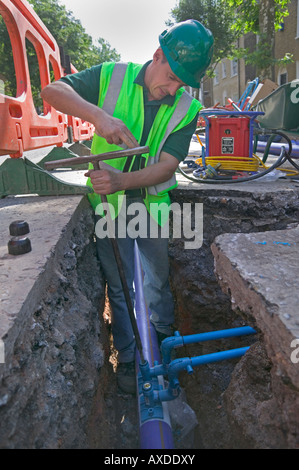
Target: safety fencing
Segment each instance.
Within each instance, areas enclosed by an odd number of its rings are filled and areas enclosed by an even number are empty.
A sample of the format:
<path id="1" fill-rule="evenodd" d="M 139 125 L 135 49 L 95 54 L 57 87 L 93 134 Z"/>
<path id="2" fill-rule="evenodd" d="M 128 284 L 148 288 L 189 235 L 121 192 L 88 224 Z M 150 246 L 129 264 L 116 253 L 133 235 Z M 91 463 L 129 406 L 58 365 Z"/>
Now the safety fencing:
<path id="1" fill-rule="evenodd" d="M 92 136 L 94 131 L 94 126 L 73 116 L 68 116 L 54 109 L 43 100 L 43 109 L 40 115 L 35 106 L 32 91 L 26 46 L 29 41 L 33 46 L 37 56 L 41 88 L 42 89 L 51 82 L 50 75 L 50 66 L 54 73 L 54 79 L 57 80 L 66 74 L 62 66 L 59 48 L 54 38 L 30 5 L 26 0 L 0 0 L 0 16 L 4 21 L 10 39 L 16 78 L 16 96 L 6 96 L 4 87 L 0 87 L 0 155 L 9 155 L 13 158 L 19 158 L 26 151 L 53 145 L 60 147 L 67 141 L 89 140 Z M 76 72 L 75 66 L 71 65 L 71 73 Z"/>

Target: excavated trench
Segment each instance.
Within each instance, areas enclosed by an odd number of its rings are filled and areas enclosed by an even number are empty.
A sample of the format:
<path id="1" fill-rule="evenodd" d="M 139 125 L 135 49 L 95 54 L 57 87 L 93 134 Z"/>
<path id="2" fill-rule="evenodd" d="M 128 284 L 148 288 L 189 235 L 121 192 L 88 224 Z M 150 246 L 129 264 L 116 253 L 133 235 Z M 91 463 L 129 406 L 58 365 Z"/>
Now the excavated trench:
<path id="1" fill-rule="evenodd" d="M 223 293 L 214 274 L 214 258 L 211 251 L 211 246 L 216 236 L 225 233 L 240 233 L 262 232 L 270 230 L 281 230 L 298 221 L 299 204 L 297 191 L 288 190 L 261 192 L 252 190 L 248 191 L 245 185 L 243 190 L 233 191 L 229 188 L 220 192 L 209 188 L 202 191 L 178 189 L 172 195 L 173 202 L 194 204 L 195 202 L 203 204 L 203 243 L 200 249 L 185 249 L 184 239 L 171 238 L 170 245 L 171 284 L 175 300 L 176 310 L 175 328 L 183 335 L 212 331 L 247 325 L 254 326 L 254 318 L 245 317 L 243 313 L 231 309 L 231 298 Z M 267 356 L 261 335 L 256 336 L 214 341 L 186 346 L 177 350 L 177 357 L 191 357 L 243 346 L 252 346 L 244 358 L 196 367 L 192 375 L 182 372 L 180 376 L 180 384 L 184 393 L 184 399 L 190 408 L 190 414 L 184 417 L 184 425 L 178 427 L 174 426 L 176 448 L 210 449 L 215 448 L 281 448 L 288 447 L 286 431 L 268 423 L 261 423 L 256 410 L 273 399 L 271 388 L 271 360 Z M 107 403 L 115 403 L 114 425 L 120 424 L 116 448 L 137 448 L 138 442 L 134 428 L 138 422 L 135 400 L 119 395 L 116 403 L 111 394 Z M 180 435 L 186 426 L 189 418 L 191 424 L 194 420 L 195 412 L 197 423 L 186 437 L 181 440 Z M 273 400 L 273 414 L 278 403 Z M 196 227 L 193 219 L 192 228 Z"/>
<path id="2" fill-rule="evenodd" d="M 105 300 L 105 285 L 96 259 L 93 235 L 93 215 L 87 201 L 83 198 L 64 229 L 55 247 L 51 252 L 6 338 L 8 346 L 5 364 L 0 366 L 0 448 L 70 448 L 135 449 L 139 447 L 137 406 L 136 399 L 118 392 L 115 377 L 115 354 L 111 340 L 109 320 L 109 306 Z M 182 205 L 200 203 L 203 208 L 203 243 L 199 249 L 185 249 L 185 238 L 170 238 L 170 251 L 171 283 L 175 301 L 175 328 L 183 335 L 219 330 L 244 325 L 254 326 L 254 319 L 231 309 L 231 298 L 223 293 L 214 274 L 214 258 L 210 246 L 218 235 L 226 233 L 246 233 L 285 229 L 290 225 L 298 222 L 299 204 L 297 183 L 283 183 L 264 187 L 257 185 L 238 185 L 238 188 L 185 187 L 181 184 L 172 194 L 172 200 Z M 279 404 L 273 398 L 273 379 L 271 358 L 266 355 L 262 334 L 257 336 L 210 342 L 186 346 L 177 350 L 178 357 L 194 356 L 252 344 L 249 352 L 240 360 L 233 360 L 197 367 L 192 375 L 181 372 L 180 383 L 186 396 L 186 401 L 196 415 L 197 424 L 184 440 L 176 437 L 177 448 L 281 448 L 290 446 L 287 438 L 289 430 L 276 421 Z M 55 220 L 58 209 L 64 206 L 60 198 L 40 198 L 37 202 L 33 200 L 7 202 L 9 213 L 16 207 L 31 222 L 33 246 L 37 246 L 38 229 L 34 232 L 44 211 Z M 12 267 L 11 261 L 4 255 L 1 262 Z M 282 398 L 288 384 L 280 382 Z M 44 246 L 43 230 L 40 244 Z M 264 410 L 261 424 L 260 410 Z M 191 226 L 195 227 L 196 221 L 192 220 Z"/>

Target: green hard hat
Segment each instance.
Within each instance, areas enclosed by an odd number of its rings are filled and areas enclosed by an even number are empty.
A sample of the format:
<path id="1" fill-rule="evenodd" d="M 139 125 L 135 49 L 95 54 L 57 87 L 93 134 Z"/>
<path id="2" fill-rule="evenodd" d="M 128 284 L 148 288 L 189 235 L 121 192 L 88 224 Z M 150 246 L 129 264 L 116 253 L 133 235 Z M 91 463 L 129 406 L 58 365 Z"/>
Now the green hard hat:
<path id="1" fill-rule="evenodd" d="M 200 82 L 212 60 L 214 39 L 211 31 L 196 20 L 190 19 L 176 24 L 169 29 L 164 31 L 159 37 L 160 45 L 174 74 L 181 80 L 188 85 L 195 88 L 200 87 Z"/>

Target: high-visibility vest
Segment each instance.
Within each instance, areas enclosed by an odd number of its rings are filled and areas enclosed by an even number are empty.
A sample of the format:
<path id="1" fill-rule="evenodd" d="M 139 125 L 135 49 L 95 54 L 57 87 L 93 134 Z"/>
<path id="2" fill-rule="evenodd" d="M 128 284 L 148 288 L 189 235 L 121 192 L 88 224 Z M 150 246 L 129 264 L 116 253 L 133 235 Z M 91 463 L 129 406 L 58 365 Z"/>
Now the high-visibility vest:
<path id="1" fill-rule="evenodd" d="M 99 97 L 98 106 L 110 115 L 123 121 L 139 143 L 141 139 L 144 121 L 143 86 L 133 83 L 141 69 L 143 65 L 131 63 L 103 63 L 101 68 Z M 188 125 L 195 117 L 201 107 L 200 102 L 193 98 L 182 87 L 176 93 L 174 105 L 161 104 L 153 123 L 145 144 L 150 148 L 149 153 L 141 155 L 141 168 L 158 162 L 163 145 L 170 134 Z M 168 181 L 149 187 L 145 188 L 144 202 L 151 215 L 158 214 L 157 222 L 163 225 L 167 219 L 162 214 L 162 221 L 160 212 L 151 210 L 151 205 L 165 203 L 170 206 L 169 191 L 177 186 L 175 174 Z M 95 134 L 92 141 L 91 154 L 97 154 L 120 150 L 123 147 L 112 144 L 108 144 L 104 138 Z M 106 196 L 107 201 L 114 206 L 113 217 L 117 216 L 120 211 L 124 194 L 123 190 Z M 123 172 L 128 157 L 106 160 L 106 163 Z M 95 193 L 89 193 L 88 197 L 92 206 L 101 215 L 101 196 Z M 130 171 L 134 163 L 134 157 L 127 166 L 126 171 Z M 87 181 L 87 185 L 92 186 L 90 177 Z M 91 163 L 88 168 L 94 168 Z"/>

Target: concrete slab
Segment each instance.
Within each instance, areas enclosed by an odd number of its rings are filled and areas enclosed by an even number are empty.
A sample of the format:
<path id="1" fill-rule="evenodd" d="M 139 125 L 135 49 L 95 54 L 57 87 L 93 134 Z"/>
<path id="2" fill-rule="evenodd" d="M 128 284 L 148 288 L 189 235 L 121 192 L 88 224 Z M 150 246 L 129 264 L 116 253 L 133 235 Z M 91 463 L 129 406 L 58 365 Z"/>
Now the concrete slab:
<path id="1" fill-rule="evenodd" d="M 104 285 L 97 259 L 93 234 L 94 226 L 93 213 L 86 196 L 74 196 L 44 197 L 33 196 L 29 197 L 8 197 L 0 201 L 0 338 L 5 350 L 0 366 L 0 423 L 0 448 L 88 448 L 90 417 L 93 416 L 97 423 L 106 423 L 105 410 L 101 404 L 100 416 L 93 407 L 99 385 L 101 370 L 104 365 L 106 337 L 101 313 L 104 301 Z M 10 222 L 23 218 L 29 223 L 32 251 L 24 255 L 14 256 L 7 254 L 7 243 L 10 237 L 8 229 Z M 100 391 L 104 394 L 105 384 L 101 383 Z"/>
<path id="2" fill-rule="evenodd" d="M 0 332 L 0 339 L 6 334 L 18 315 L 30 291 L 38 280 L 39 276 L 42 272 L 56 245 L 83 196 L 73 196 L 47 197 L 29 196 L 27 197 L 10 197 L 0 200 L 0 308 L 1 313 Z M 27 237 L 31 240 L 32 252 L 16 256 L 9 254 L 7 244 L 10 239 L 9 230 L 10 223 L 20 219 L 25 221 L 29 224 L 30 232 Z"/>
<path id="3" fill-rule="evenodd" d="M 299 270 L 299 226 L 284 230 L 245 234 L 225 234 L 216 238 L 212 246 L 212 251 L 215 258 L 215 271 L 223 290 L 231 296 L 232 307 L 241 311 L 262 332 L 270 359 L 278 364 L 281 371 L 289 377 L 295 386 L 299 387 L 299 372 L 298 365 L 292 359 L 292 353 L 296 345 L 293 341 L 299 338 L 299 312 L 298 308 L 299 294 L 298 286 Z"/>

